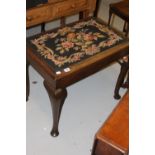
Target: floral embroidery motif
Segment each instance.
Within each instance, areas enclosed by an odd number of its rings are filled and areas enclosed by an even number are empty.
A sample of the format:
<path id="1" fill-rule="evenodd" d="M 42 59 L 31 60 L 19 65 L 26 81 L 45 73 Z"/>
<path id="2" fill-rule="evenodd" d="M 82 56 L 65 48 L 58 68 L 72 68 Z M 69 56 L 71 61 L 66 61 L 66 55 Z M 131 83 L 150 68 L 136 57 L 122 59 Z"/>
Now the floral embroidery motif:
<path id="1" fill-rule="evenodd" d="M 106 26 L 99 23 L 93 19 L 86 21 L 75 24 L 71 26 L 67 26 L 65 27 L 52 32 L 46 33 L 36 38 L 36 37 L 30 40 L 30 41 L 37 49 L 37 53 L 41 55 L 44 59 L 46 59 L 51 62 L 53 67 L 60 68 L 65 68 L 68 64 L 68 66 L 72 64 L 73 63 L 78 62 L 82 60 L 100 52 L 102 52 L 106 49 L 109 48 L 123 40 L 123 39 L 107 27 Z"/>

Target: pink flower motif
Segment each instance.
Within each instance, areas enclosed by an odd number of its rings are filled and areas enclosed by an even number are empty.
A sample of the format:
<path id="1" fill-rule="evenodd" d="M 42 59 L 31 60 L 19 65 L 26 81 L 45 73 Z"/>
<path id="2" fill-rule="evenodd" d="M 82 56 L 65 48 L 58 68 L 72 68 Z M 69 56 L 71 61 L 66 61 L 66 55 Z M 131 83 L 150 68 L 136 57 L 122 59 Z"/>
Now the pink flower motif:
<path id="1" fill-rule="evenodd" d="M 86 49 L 86 54 L 88 55 L 92 55 L 98 52 L 99 52 L 99 48 L 94 45 L 91 46 Z"/>
<path id="2" fill-rule="evenodd" d="M 63 42 L 61 44 L 63 48 L 67 48 L 68 49 L 73 47 L 74 45 L 74 43 L 67 41 Z"/>

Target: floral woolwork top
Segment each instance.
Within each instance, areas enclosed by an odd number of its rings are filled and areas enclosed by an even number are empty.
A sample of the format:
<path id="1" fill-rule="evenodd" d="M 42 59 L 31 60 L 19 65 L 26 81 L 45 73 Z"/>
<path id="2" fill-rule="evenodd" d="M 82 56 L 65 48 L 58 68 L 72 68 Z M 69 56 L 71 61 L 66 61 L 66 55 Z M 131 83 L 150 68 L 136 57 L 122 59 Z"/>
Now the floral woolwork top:
<path id="1" fill-rule="evenodd" d="M 32 51 L 40 57 L 50 65 L 55 72 L 60 71 L 70 66 L 75 63 L 79 63 L 81 61 L 101 52 L 103 52 L 107 49 L 112 47 L 117 44 L 123 41 L 123 38 L 122 38 L 115 33 L 106 26 L 97 22 L 94 18 L 89 20 L 80 22 L 72 25 L 57 29 L 57 30 L 33 37 L 28 40 L 29 44 L 30 43 L 33 50 Z"/>

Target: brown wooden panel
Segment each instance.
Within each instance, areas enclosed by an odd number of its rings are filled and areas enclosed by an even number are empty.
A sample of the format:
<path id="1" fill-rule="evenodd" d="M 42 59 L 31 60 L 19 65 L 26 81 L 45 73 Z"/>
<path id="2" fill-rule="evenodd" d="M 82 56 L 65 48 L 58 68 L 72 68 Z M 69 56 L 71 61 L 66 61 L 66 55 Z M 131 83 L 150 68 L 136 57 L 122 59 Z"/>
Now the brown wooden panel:
<path id="1" fill-rule="evenodd" d="M 122 99 L 118 104 L 109 117 L 103 125 L 99 130 L 96 135 L 95 140 L 93 151 L 92 155 L 127 155 L 129 151 L 129 95 L 127 92 L 124 97 Z"/>
<path id="2" fill-rule="evenodd" d="M 51 19 L 53 15 L 53 6 L 51 5 L 44 5 L 42 6 L 36 7 L 32 9 L 29 9 L 26 14 L 26 26 L 29 27 L 35 25 L 51 20 Z"/>
<path id="3" fill-rule="evenodd" d="M 54 10 L 54 16 L 57 17 L 61 16 L 65 16 L 76 13 L 79 11 L 84 10 L 86 7 L 87 1 L 85 0 L 78 0 L 74 1 L 72 0 L 69 0 L 61 2 L 61 4 L 59 3 L 55 4 L 55 7 L 53 8 Z"/>
<path id="4" fill-rule="evenodd" d="M 123 155 L 123 153 L 117 149 L 113 147 L 112 147 L 106 143 L 101 141 L 100 140 L 97 144 L 95 152 L 95 155 Z"/>
<path id="5" fill-rule="evenodd" d="M 29 9 L 26 12 L 26 27 L 28 28 L 39 24 L 48 22 L 52 20 L 57 19 L 62 17 L 76 14 L 82 11 L 83 11 L 85 16 L 83 17 L 87 17 L 89 14 L 90 13 L 94 11 L 95 9 L 96 4 L 96 0 L 59 0 L 49 0 L 49 2 L 45 4 Z"/>
<path id="6" fill-rule="evenodd" d="M 128 148 L 129 144 L 129 104 L 129 96 L 130 95 L 126 94 L 119 103 L 118 105 L 114 110 L 98 133 L 97 135 L 98 139 L 105 139 L 110 142 L 108 143 L 113 143 L 113 145 L 116 145 L 120 147 L 125 150 Z"/>

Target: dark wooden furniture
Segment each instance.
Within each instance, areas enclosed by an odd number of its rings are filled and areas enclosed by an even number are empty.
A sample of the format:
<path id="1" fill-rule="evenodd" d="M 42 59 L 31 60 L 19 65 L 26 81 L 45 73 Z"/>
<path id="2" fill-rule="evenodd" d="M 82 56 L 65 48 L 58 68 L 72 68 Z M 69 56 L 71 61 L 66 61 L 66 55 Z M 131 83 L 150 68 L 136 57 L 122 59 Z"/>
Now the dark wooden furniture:
<path id="1" fill-rule="evenodd" d="M 129 27 L 129 0 L 123 0 L 120 2 L 110 4 L 109 9 L 109 16 L 108 25 L 110 25 L 111 21 L 112 14 L 114 14 L 118 16 L 124 20 L 125 21 L 124 26 L 123 32 L 124 30 L 127 36 L 128 35 Z"/>
<path id="2" fill-rule="evenodd" d="M 95 137 L 94 146 L 93 150 L 92 155 L 127 155 L 129 151 L 129 94 L 127 93 L 122 99 L 114 110 L 106 121 L 101 128 L 100 128 Z"/>
<path id="3" fill-rule="evenodd" d="M 97 17 L 98 15 L 98 11 L 101 4 L 101 0 L 96 0 L 96 7 L 94 13 L 94 17 Z"/>
<path id="4" fill-rule="evenodd" d="M 53 128 L 51 132 L 51 136 L 58 136 L 59 133 L 58 128 L 59 121 L 62 107 L 67 96 L 67 92 L 66 88 L 74 83 L 95 73 L 108 65 L 112 62 L 117 60 L 122 57 L 128 54 L 128 40 L 122 37 L 123 41 L 116 45 L 113 45 L 113 47 L 105 49 L 104 52 L 96 51 L 101 53 L 99 53 L 82 60 L 81 62 L 71 64 L 67 70 L 67 71 L 63 70 L 60 72 L 56 71 L 50 64 L 49 66 L 49 60 L 47 58 L 51 59 L 53 51 L 49 52 L 48 48 L 44 46 L 47 38 L 55 38 L 59 31 L 60 36 L 66 29 L 63 25 L 65 25 L 65 16 L 72 15 L 72 14 L 81 13 L 80 17 L 83 18 L 82 21 L 78 21 L 76 27 L 78 27 L 81 22 L 85 23 L 86 21 L 90 24 L 88 16 L 95 10 L 95 6 L 96 0 L 78 0 L 74 1 L 70 0 L 59 0 L 50 1 L 46 4 L 27 10 L 26 18 L 27 22 L 27 28 L 38 24 L 47 22 L 58 18 L 63 19 L 62 26 L 60 28 L 50 31 L 46 33 L 42 33 L 27 39 L 27 53 L 26 57 L 27 61 L 26 67 L 27 79 L 26 83 L 27 85 L 26 98 L 28 101 L 29 91 L 29 81 L 28 68 L 30 64 L 41 74 L 44 79 L 44 85 L 46 89 L 50 99 L 52 107 L 53 113 Z M 83 27 L 79 33 L 83 34 L 85 32 L 89 30 Z M 71 38 L 76 35 L 72 33 L 66 36 Z M 40 48 L 38 51 L 35 46 L 31 44 L 32 39 L 34 44 Z M 113 33 L 105 27 L 109 32 L 111 37 L 113 38 Z M 92 39 L 92 36 L 86 35 L 85 37 L 88 39 Z M 68 25 L 70 28 L 76 24 L 76 23 Z M 112 42 L 107 41 L 105 44 L 111 44 Z M 58 37 L 57 39 L 50 42 L 57 42 Z M 94 52 L 93 50 L 89 50 L 86 52 Z M 96 23 L 93 19 L 91 23 Z M 47 51 L 42 51 L 45 47 Z M 83 45 L 84 49 L 87 45 Z M 97 26 L 102 28 L 102 25 Z M 41 55 L 38 55 L 40 51 Z M 74 43 L 76 42 L 74 39 Z"/>
<path id="5" fill-rule="evenodd" d="M 129 56 L 127 56 L 123 57 L 120 61 L 119 59 L 118 62 L 121 66 L 120 72 L 118 77 L 114 91 L 114 98 L 116 99 L 120 99 L 121 97 L 119 93 L 120 88 L 123 87 L 121 88 L 125 88 L 129 89 Z M 126 75 L 127 77 L 127 78 L 125 82 Z"/>
<path id="6" fill-rule="evenodd" d="M 110 4 L 109 9 L 109 17 L 108 24 L 110 27 L 111 19 L 111 18 L 113 14 L 118 16 L 124 20 L 125 21 L 123 31 L 124 31 L 126 36 L 128 35 L 129 29 L 129 0 L 122 0 L 122 1 L 115 3 Z M 116 84 L 114 92 L 114 97 L 115 99 L 119 99 L 122 97 L 119 95 L 119 91 L 121 87 L 126 88 L 130 87 L 129 86 L 129 64 L 128 57 L 126 58 L 127 57 L 123 58 L 120 62 L 119 60 L 119 64 L 121 65 L 120 75 L 119 73 L 118 79 L 116 83 Z M 124 81 L 127 74 L 128 72 L 128 77 L 126 81 L 125 83 Z"/>

